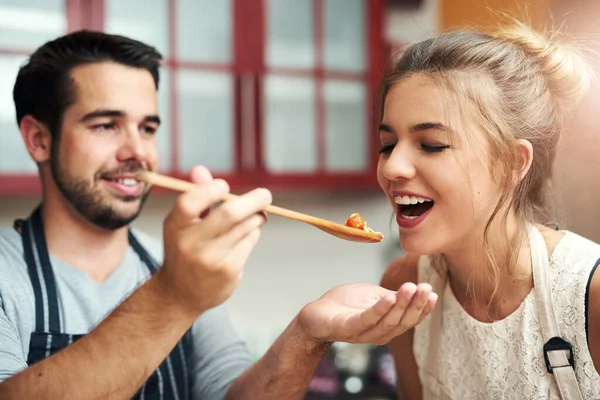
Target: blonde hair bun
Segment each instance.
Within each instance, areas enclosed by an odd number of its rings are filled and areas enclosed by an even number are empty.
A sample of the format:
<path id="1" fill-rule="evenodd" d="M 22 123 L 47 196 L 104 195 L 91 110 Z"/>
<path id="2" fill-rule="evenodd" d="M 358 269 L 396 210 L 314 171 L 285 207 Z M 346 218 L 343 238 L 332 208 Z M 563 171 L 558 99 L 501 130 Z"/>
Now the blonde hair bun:
<path id="1" fill-rule="evenodd" d="M 557 101 L 561 104 L 570 108 L 576 105 L 588 92 L 594 80 L 594 73 L 589 63 L 583 56 L 580 51 L 572 45 L 560 41 L 559 32 L 549 33 L 538 32 L 525 23 L 513 20 L 510 24 L 503 26 L 495 31 L 492 36 L 512 43 L 520 47 L 528 56 L 532 57 L 544 75 L 551 91 Z"/>

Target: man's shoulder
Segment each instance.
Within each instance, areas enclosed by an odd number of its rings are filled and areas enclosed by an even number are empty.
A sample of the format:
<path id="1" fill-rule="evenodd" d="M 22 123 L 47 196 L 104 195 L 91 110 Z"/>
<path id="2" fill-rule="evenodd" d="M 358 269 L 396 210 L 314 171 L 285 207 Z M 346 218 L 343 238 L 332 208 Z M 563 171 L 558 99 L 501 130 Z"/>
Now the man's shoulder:
<path id="1" fill-rule="evenodd" d="M 20 234 L 13 228 L 4 226 L 5 227 L 0 227 L 0 261 L 5 261 L 18 259 L 19 260 L 23 260 L 23 248 Z"/>
<path id="2" fill-rule="evenodd" d="M 0 296 L 6 300 L 9 293 L 18 294 L 28 294 L 30 289 L 30 282 L 28 276 L 27 267 L 23 255 L 23 248 L 20 234 L 11 227 L 0 227 Z"/>
<path id="3" fill-rule="evenodd" d="M 19 233 L 11 226 L 0 226 L 0 245 L 11 244 L 17 244 L 15 243 L 21 244 L 21 237 Z"/>

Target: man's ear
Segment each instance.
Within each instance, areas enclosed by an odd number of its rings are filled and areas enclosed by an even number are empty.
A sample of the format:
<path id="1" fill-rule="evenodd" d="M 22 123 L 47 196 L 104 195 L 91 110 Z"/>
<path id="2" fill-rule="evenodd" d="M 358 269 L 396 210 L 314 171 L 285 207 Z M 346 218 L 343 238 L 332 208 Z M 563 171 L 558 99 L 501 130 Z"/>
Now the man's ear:
<path id="1" fill-rule="evenodd" d="M 522 139 L 518 139 L 517 142 L 519 148 L 521 163 L 519 180 L 521 180 L 525 177 L 531 166 L 533 159 L 533 148 L 531 144 L 528 140 Z"/>
<path id="2" fill-rule="evenodd" d="M 37 163 L 42 163 L 47 161 L 50 159 L 51 151 L 51 135 L 47 127 L 30 115 L 27 115 L 21 120 L 20 127 L 21 134 L 28 151 L 32 158 Z"/>

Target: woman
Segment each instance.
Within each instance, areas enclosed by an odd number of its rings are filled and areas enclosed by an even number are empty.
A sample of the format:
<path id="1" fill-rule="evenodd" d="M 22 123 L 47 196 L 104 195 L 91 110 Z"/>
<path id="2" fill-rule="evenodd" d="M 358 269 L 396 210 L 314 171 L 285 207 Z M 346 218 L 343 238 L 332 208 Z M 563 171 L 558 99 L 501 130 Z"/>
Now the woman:
<path id="1" fill-rule="evenodd" d="M 579 54 L 518 22 L 489 35 L 477 32 L 452 32 L 412 45 L 395 64 L 383 84 L 383 104 L 379 134 L 381 145 L 377 179 L 395 209 L 401 245 L 408 255 L 392 263 L 381 280 L 384 287 L 395 288 L 406 282 L 428 282 L 439 296 L 434 312 L 416 327 L 391 342 L 401 399 L 440 398 L 465 399 L 600 398 L 600 272 L 594 274 L 595 265 L 600 256 L 600 245 L 570 232 L 553 229 L 539 223 L 551 215 L 549 183 L 556 147 L 566 112 L 588 91 L 592 75 L 590 67 Z"/>

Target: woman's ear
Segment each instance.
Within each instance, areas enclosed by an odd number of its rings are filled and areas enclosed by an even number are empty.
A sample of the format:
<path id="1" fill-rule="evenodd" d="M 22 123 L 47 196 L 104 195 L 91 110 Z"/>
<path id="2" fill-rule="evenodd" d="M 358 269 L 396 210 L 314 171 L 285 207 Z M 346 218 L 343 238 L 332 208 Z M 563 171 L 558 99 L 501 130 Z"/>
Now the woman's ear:
<path id="1" fill-rule="evenodd" d="M 44 124 L 41 123 L 30 115 L 27 115 L 21 120 L 20 127 L 21 134 L 28 151 L 34 161 L 39 164 L 47 161 L 50 159 L 51 151 L 51 134 Z"/>
<path id="2" fill-rule="evenodd" d="M 528 140 L 522 139 L 518 139 L 517 142 L 519 148 L 521 163 L 519 180 L 521 180 L 525 177 L 529 170 L 531 166 L 533 158 L 533 148 L 531 144 Z"/>

